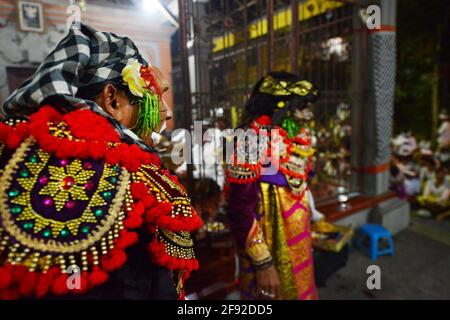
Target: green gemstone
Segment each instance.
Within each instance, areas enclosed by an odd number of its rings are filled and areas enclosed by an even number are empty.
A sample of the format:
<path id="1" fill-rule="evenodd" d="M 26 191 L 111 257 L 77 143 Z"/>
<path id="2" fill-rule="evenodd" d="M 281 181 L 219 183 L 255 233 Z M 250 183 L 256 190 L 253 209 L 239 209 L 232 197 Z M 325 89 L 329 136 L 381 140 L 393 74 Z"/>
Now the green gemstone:
<path id="1" fill-rule="evenodd" d="M 69 231 L 67 229 L 63 229 L 60 234 L 61 234 L 61 236 L 65 237 L 69 235 Z"/>
<path id="2" fill-rule="evenodd" d="M 118 179 L 117 177 L 113 176 L 114 177 L 110 177 L 109 179 L 111 183 L 117 183 Z"/>
<path id="3" fill-rule="evenodd" d="M 96 209 L 94 213 L 97 217 L 99 217 L 103 215 L 103 210 L 99 208 L 100 209 Z"/>
<path id="4" fill-rule="evenodd" d="M 10 190 L 8 194 L 10 197 L 15 197 L 20 194 L 19 190 L 15 189 L 11 190 Z"/>
<path id="5" fill-rule="evenodd" d="M 15 207 L 12 207 L 10 211 L 11 211 L 12 214 L 18 214 L 22 212 L 22 208 L 18 206 L 13 206 Z"/>
<path id="6" fill-rule="evenodd" d="M 111 198 L 112 197 L 112 193 L 110 191 L 107 191 L 103 192 L 103 197 L 107 199 Z"/>
<path id="7" fill-rule="evenodd" d="M 85 234 L 89 233 L 90 229 L 90 227 L 88 226 L 84 226 L 81 228 L 81 232 Z"/>
<path id="8" fill-rule="evenodd" d="M 113 166 L 113 171 L 116 172 L 118 171 L 118 166 L 116 165 Z"/>
<path id="9" fill-rule="evenodd" d="M 25 178 L 29 176 L 29 171 L 25 169 L 24 169 L 20 171 L 20 176 Z"/>
<path id="10" fill-rule="evenodd" d="M 43 232 L 43 236 L 47 238 L 51 236 L 51 231 L 50 230 L 46 230 Z"/>
<path id="11" fill-rule="evenodd" d="M 34 224 L 33 222 L 26 222 L 25 224 L 24 222 L 24 226 L 23 224 L 24 229 L 28 230 L 33 228 Z"/>
<path id="12" fill-rule="evenodd" d="M 38 159 L 37 155 L 33 155 L 35 154 L 31 155 L 29 158 L 29 161 L 32 163 L 37 163 L 39 159 Z"/>

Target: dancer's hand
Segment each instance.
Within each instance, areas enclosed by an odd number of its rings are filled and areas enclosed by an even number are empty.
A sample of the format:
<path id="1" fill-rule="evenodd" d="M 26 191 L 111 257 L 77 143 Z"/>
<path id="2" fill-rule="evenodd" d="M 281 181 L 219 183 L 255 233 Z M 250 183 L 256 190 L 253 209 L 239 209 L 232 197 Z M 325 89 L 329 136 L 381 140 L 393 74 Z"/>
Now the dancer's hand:
<path id="1" fill-rule="evenodd" d="M 256 291 L 257 295 L 262 299 L 281 299 L 281 292 L 280 281 L 278 273 L 273 265 L 266 269 L 256 271 L 256 282 L 257 286 Z"/>

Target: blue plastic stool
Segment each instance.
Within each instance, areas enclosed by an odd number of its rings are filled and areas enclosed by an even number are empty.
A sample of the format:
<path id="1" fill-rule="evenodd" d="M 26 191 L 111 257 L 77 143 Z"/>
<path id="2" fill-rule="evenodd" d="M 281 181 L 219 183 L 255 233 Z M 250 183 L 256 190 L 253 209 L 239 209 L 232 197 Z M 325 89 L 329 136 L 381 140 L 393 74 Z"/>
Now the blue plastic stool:
<path id="1" fill-rule="evenodd" d="M 390 232 L 387 229 L 380 225 L 374 224 L 365 224 L 359 229 L 355 240 L 355 244 L 358 249 L 362 249 L 368 251 L 372 261 L 376 261 L 377 257 L 384 255 L 388 255 L 394 256 L 394 246 L 392 236 Z M 383 249 L 379 251 L 379 241 L 382 239 L 386 239 L 388 242 L 388 248 Z M 362 242 L 364 234 L 370 239 L 370 248 L 365 247 Z"/>

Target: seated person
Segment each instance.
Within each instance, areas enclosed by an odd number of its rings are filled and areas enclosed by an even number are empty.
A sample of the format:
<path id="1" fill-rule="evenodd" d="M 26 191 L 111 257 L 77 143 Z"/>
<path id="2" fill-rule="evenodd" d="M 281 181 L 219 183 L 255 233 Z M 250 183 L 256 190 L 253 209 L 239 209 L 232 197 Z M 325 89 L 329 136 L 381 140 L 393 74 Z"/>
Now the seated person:
<path id="1" fill-rule="evenodd" d="M 406 157 L 400 158 L 394 158 L 393 161 L 396 166 L 400 171 L 404 177 L 404 186 L 407 196 L 414 196 L 420 194 L 420 180 L 419 176 L 418 169 L 410 157 Z"/>
<path id="2" fill-rule="evenodd" d="M 395 164 L 392 164 L 390 168 L 390 176 L 389 181 L 391 190 L 396 192 L 397 196 L 400 198 L 406 198 L 406 193 L 404 184 L 405 178 L 403 174 Z"/>
<path id="3" fill-rule="evenodd" d="M 420 191 L 422 192 L 424 189 L 427 181 L 434 179 L 435 172 L 435 168 L 437 164 L 435 157 L 432 150 L 428 148 L 421 148 L 417 154 L 416 161 L 418 165 L 419 178 L 420 182 Z"/>
<path id="4" fill-rule="evenodd" d="M 436 173 L 436 177 L 426 182 L 423 194 L 417 197 L 419 204 L 433 212 L 439 212 L 449 208 L 450 189 L 445 182 L 445 177 L 446 175 L 444 167 L 440 167 Z"/>

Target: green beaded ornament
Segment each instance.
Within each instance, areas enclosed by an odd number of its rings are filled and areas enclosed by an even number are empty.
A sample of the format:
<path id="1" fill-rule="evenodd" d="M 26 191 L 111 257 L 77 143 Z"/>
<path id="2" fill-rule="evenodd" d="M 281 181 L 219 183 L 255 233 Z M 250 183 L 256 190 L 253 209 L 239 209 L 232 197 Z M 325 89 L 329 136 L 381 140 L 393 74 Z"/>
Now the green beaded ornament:
<path id="1" fill-rule="evenodd" d="M 51 236 L 51 231 L 47 229 L 47 231 L 46 229 L 43 233 L 43 236 L 47 238 Z"/>
<path id="2" fill-rule="evenodd" d="M 15 197 L 19 195 L 20 194 L 19 190 L 15 189 L 11 190 L 10 190 L 8 194 L 10 197 Z"/>
<path id="3" fill-rule="evenodd" d="M 29 172 L 28 170 L 24 169 L 20 171 L 20 176 L 24 178 L 28 177 L 30 173 Z"/>
<path id="4" fill-rule="evenodd" d="M 30 155 L 29 160 L 31 163 L 37 163 L 39 159 L 38 159 L 37 155 L 33 154 L 34 155 Z"/>
<path id="5" fill-rule="evenodd" d="M 109 181 L 114 184 L 117 183 L 118 179 L 117 177 L 113 176 L 109 178 Z"/>
<path id="6" fill-rule="evenodd" d="M 144 91 L 144 97 L 138 99 L 137 103 L 139 106 L 138 118 L 136 127 L 135 132 L 138 136 L 149 136 L 158 126 L 160 121 L 159 110 L 159 99 L 158 95 L 154 93 L 149 91 Z"/>
<path id="7" fill-rule="evenodd" d="M 286 130 L 287 133 L 289 138 L 294 138 L 299 133 L 300 129 L 300 127 L 298 123 L 293 119 L 290 117 L 288 117 L 283 120 L 281 127 Z"/>
<path id="8" fill-rule="evenodd" d="M 112 193 L 110 191 L 106 191 L 102 193 L 103 197 L 106 199 L 110 199 L 112 197 Z"/>
<path id="9" fill-rule="evenodd" d="M 32 222 L 27 222 L 25 223 L 24 223 L 23 227 L 25 228 L 23 229 L 29 230 L 33 228 L 34 227 L 34 223 Z"/>
<path id="10" fill-rule="evenodd" d="M 22 212 L 22 208 L 18 206 L 13 206 L 15 207 L 12 207 L 10 211 L 11 211 L 11 213 L 15 215 L 20 213 Z"/>

